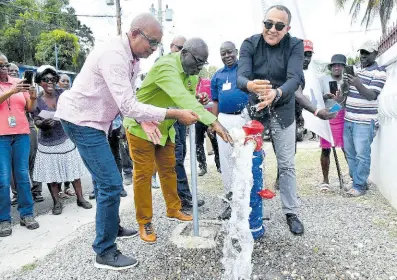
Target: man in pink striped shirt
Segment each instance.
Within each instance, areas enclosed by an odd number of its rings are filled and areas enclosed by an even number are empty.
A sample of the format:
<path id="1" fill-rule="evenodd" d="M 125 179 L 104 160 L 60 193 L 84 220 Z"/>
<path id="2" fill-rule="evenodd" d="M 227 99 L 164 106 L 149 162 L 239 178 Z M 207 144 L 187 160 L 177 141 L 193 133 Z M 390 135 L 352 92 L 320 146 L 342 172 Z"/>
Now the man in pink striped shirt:
<path id="1" fill-rule="evenodd" d="M 138 102 L 133 88 L 139 68 L 139 59 L 149 57 L 157 48 L 162 38 L 162 26 L 151 14 L 141 14 L 134 19 L 127 34 L 113 39 L 100 46 L 96 46 L 87 58 L 81 71 L 75 80 L 72 88 L 62 94 L 58 102 L 56 117 L 60 119 L 66 133 L 76 145 L 85 164 L 96 183 L 95 191 L 97 203 L 96 220 L 96 238 L 92 247 L 97 254 L 95 267 L 116 270 L 121 270 L 136 266 L 139 262 L 133 258 L 122 255 L 117 249 L 115 242 L 117 236 L 128 237 L 136 236 L 138 232 L 130 230 L 127 234 L 119 231 L 119 215 L 120 193 L 122 189 L 122 180 L 107 140 L 107 136 L 111 123 L 118 114 L 133 118 L 140 124 L 150 139 L 154 142 L 162 136 L 157 127 L 158 122 L 168 119 L 176 119 L 185 124 L 195 123 L 198 119 L 198 115 L 189 110 L 168 109 L 160 108 Z"/>

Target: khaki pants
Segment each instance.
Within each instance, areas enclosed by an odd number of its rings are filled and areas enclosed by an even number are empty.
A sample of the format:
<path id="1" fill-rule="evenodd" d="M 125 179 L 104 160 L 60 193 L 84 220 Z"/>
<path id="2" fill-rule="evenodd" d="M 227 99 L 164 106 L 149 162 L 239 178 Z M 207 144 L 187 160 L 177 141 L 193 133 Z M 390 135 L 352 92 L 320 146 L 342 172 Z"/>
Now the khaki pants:
<path id="1" fill-rule="evenodd" d="M 152 193 L 151 182 L 155 167 L 157 166 L 160 182 L 166 205 L 168 215 L 172 215 L 181 209 L 181 202 L 177 193 L 177 179 L 175 169 L 175 144 L 168 139 L 165 146 L 155 145 L 151 142 L 145 140 L 126 132 L 131 157 L 134 163 L 133 175 L 134 191 L 134 197 L 136 212 L 136 217 L 138 224 L 142 225 L 151 222 L 153 214 L 152 201 Z"/>

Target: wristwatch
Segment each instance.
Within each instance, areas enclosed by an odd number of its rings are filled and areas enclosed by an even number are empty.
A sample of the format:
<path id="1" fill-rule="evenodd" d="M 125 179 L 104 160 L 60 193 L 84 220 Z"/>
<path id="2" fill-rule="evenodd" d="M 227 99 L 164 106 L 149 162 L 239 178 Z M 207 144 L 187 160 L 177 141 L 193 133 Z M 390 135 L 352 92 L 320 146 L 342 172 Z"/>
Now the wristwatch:
<path id="1" fill-rule="evenodd" d="M 277 101 L 281 98 L 281 94 L 279 89 L 277 87 L 276 91 L 276 95 L 275 98 L 273 102 L 274 103 L 279 102 Z"/>

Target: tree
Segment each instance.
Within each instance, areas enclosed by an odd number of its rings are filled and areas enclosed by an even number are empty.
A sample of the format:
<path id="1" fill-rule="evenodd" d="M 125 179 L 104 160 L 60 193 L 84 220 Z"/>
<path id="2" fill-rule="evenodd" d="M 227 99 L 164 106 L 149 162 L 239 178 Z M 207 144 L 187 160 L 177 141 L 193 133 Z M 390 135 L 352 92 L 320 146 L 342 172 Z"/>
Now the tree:
<path id="1" fill-rule="evenodd" d="M 211 79 L 214 74 L 216 73 L 217 69 L 217 67 L 213 66 L 209 66 L 207 67 L 202 67 L 204 68 L 200 71 L 199 76 L 199 77 L 204 78 Z"/>
<path id="2" fill-rule="evenodd" d="M 45 64 L 56 65 L 56 59 L 54 54 L 55 50 L 55 46 L 57 46 L 59 50 L 58 53 L 58 67 L 61 69 L 71 69 L 77 66 L 77 63 L 80 52 L 79 40 L 77 36 L 69 33 L 63 30 L 54 30 L 50 32 L 41 33 L 39 41 L 36 46 L 36 53 L 35 57 L 37 62 L 40 64 Z"/>
<path id="3" fill-rule="evenodd" d="M 350 65 L 358 65 L 360 61 L 360 57 L 361 56 L 357 55 L 354 57 L 351 56 L 347 57 L 347 64 Z"/>
<path id="4" fill-rule="evenodd" d="M 60 58 L 60 69 L 67 70 L 78 71 L 84 62 L 87 55 L 95 43 L 92 31 L 85 25 L 81 24 L 76 15 L 73 7 L 69 6 L 69 0 L 16 0 L 12 1 L 0 0 L 0 50 L 5 53 L 10 61 L 14 61 L 20 63 L 36 65 L 43 63 L 53 64 L 55 61 L 54 51 L 52 57 L 47 56 L 48 60 L 42 61 L 46 56 L 42 53 L 36 54 L 38 44 L 44 45 L 43 38 L 59 43 L 61 51 L 60 55 L 66 55 L 66 53 L 62 53 L 62 49 L 67 50 L 68 55 L 70 55 L 71 61 L 67 63 L 61 59 L 66 59 L 66 56 Z M 50 34 L 56 36 L 60 35 L 59 30 L 65 31 L 64 35 L 70 39 L 64 41 L 57 38 L 49 38 Z M 72 41 L 70 34 L 77 36 L 79 48 L 72 47 Z M 52 47 L 47 49 L 48 54 L 55 49 L 53 45 Z M 75 52 L 78 48 L 81 52 Z M 42 37 L 42 33 L 47 34 Z M 51 32 L 57 30 L 59 32 Z"/>
<path id="5" fill-rule="evenodd" d="M 361 21 L 361 25 L 365 24 L 367 30 L 370 25 L 371 25 L 375 17 L 379 16 L 381 23 L 382 29 L 382 33 L 385 34 L 387 30 L 387 25 L 394 7 L 396 3 L 396 0 L 354 0 L 350 8 L 350 12 L 352 19 L 352 23 L 356 20 L 360 12 L 363 5 L 366 5 L 365 13 Z M 338 9 L 343 9 L 346 7 L 348 0 L 335 0 L 335 3 Z"/>

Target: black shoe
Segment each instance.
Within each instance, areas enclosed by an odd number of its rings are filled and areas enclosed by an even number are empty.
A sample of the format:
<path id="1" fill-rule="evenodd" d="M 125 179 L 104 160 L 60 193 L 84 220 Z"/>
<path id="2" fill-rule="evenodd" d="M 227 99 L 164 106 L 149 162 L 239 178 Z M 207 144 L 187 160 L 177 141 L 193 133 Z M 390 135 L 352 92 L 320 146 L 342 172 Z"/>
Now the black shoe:
<path id="1" fill-rule="evenodd" d="M 127 197 L 128 194 L 127 193 L 124 188 L 123 189 L 120 194 L 121 197 Z"/>
<path id="2" fill-rule="evenodd" d="M 193 204 L 192 200 L 183 200 L 182 203 L 182 208 L 186 209 L 190 209 L 193 208 Z M 200 207 L 204 205 L 206 201 L 198 199 L 198 207 Z"/>
<path id="3" fill-rule="evenodd" d="M 45 201 L 44 200 L 44 197 L 40 194 L 33 194 L 33 200 L 38 203 L 41 202 Z"/>
<path id="4" fill-rule="evenodd" d="M 21 226 L 25 226 L 27 229 L 32 230 L 39 228 L 39 223 L 31 216 L 27 216 L 29 217 L 25 217 L 21 218 L 20 223 Z"/>
<path id="5" fill-rule="evenodd" d="M 227 193 L 225 196 L 226 200 L 231 201 L 232 199 L 233 193 L 231 192 Z"/>
<path id="6" fill-rule="evenodd" d="M 55 204 L 52 210 L 53 215 L 60 215 L 62 213 L 62 209 L 63 207 L 61 203 L 59 202 Z"/>
<path id="7" fill-rule="evenodd" d="M 207 173 L 207 169 L 206 168 L 202 168 L 202 170 L 201 168 L 198 174 L 199 177 L 200 175 L 200 177 L 205 175 Z"/>
<path id="8" fill-rule="evenodd" d="M 120 226 L 119 227 L 118 233 L 117 237 L 120 239 L 126 239 L 134 237 L 138 235 L 139 234 L 137 230 L 124 228 Z"/>
<path id="9" fill-rule="evenodd" d="M 229 206 L 228 206 L 221 215 L 218 216 L 218 219 L 221 220 L 229 220 L 231 217 L 232 208 Z"/>
<path id="10" fill-rule="evenodd" d="M 131 257 L 124 256 L 120 251 L 115 251 L 117 252 L 112 253 L 102 256 L 97 255 L 96 257 L 96 261 L 94 265 L 96 268 L 100 268 L 105 269 L 114 270 L 118 271 L 128 269 L 137 266 L 139 262 L 135 259 Z"/>
<path id="11" fill-rule="evenodd" d="M 304 232 L 304 227 L 302 223 L 295 214 L 286 214 L 287 222 L 291 232 L 295 235 L 302 235 Z"/>
<path id="12" fill-rule="evenodd" d="M 89 195 L 89 199 L 91 200 L 95 199 L 95 193 L 93 190 Z"/>
<path id="13" fill-rule="evenodd" d="M 223 173 L 221 171 L 221 168 L 217 168 L 217 172 L 219 173 Z"/>
<path id="14" fill-rule="evenodd" d="M 92 204 L 85 200 L 79 201 L 78 199 L 77 204 L 78 205 L 76 206 L 81 207 L 85 209 L 90 209 L 92 208 Z"/>
<path id="15" fill-rule="evenodd" d="M 123 181 L 123 184 L 126 185 L 131 185 L 132 183 L 132 176 L 131 178 L 132 174 L 131 176 L 125 177 Z"/>
<path id="16" fill-rule="evenodd" d="M 6 237 L 11 235 L 12 234 L 12 230 L 11 223 L 7 221 L 2 221 L 4 222 L 0 222 L 0 237 Z"/>
<path id="17" fill-rule="evenodd" d="M 17 196 L 13 196 L 11 200 L 11 204 L 12 206 L 17 205 L 18 201 L 17 200 Z"/>

